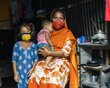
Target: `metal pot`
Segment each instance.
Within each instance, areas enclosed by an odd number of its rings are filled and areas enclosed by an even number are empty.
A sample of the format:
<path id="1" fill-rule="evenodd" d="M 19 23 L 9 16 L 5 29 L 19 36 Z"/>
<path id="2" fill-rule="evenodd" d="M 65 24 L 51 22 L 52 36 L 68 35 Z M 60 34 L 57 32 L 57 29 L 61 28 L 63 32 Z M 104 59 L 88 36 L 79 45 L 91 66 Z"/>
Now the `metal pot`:
<path id="1" fill-rule="evenodd" d="M 93 43 L 103 44 L 107 44 L 108 43 L 107 36 L 102 30 L 98 30 L 96 34 L 93 36 L 92 37 Z"/>
<path id="2" fill-rule="evenodd" d="M 99 31 L 91 38 L 94 39 L 107 39 L 107 35 L 101 30 L 97 30 Z"/>

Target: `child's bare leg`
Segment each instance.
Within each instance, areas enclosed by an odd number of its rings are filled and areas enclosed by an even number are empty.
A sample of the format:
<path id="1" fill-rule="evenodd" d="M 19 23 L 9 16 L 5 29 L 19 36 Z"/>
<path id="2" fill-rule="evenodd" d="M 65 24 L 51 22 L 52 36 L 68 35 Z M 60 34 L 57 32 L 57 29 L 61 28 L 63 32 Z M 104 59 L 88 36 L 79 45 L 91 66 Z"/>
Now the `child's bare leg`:
<path id="1" fill-rule="evenodd" d="M 52 56 L 48 56 L 46 59 L 45 64 L 45 66 L 49 66 L 48 65 L 52 59 L 53 57 Z"/>

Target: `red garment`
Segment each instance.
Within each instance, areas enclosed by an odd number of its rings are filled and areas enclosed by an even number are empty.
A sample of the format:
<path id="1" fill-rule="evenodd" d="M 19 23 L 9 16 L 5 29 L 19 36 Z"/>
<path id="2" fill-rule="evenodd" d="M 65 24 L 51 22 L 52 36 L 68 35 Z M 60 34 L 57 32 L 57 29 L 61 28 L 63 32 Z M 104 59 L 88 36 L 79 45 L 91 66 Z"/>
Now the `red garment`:
<path id="1" fill-rule="evenodd" d="M 110 0 L 106 0 L 105 9 L 105 21 L 110 21 Z"/>

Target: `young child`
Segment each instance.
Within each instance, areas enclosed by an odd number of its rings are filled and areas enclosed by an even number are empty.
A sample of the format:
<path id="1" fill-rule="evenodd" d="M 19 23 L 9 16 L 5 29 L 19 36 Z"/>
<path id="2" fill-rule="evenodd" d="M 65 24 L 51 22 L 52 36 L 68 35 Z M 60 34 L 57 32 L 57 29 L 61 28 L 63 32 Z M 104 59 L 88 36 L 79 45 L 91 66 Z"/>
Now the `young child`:
<path id="1" fill-rule="evenodd" d="M 53 45 L 51 41 L 50 36 L 51 36 L 50 33 L 54 30 L 51 22 L 47 20 L 44 20 L 42 24 L 42 29 L 40 31 L 37 36 L 37 43 L 38 41 L 37 46 L 38 50 L 39 49 L 43 47 L 47 47 L 49 49 L 53 50 Z M 54 57 L 51 56 L 47 56 L 49 57 L 46 57 L 45 67 L 47 67 L 47 66 L 52 59 Z"/>
<path id="2" fill-rule="evenodd" d="M 14 75 L 14 79 L 16 83 L 17 81 L 18 88 L 28 88 L 27 86 L 28 78 L 31 74 L 33 72 L 38 60 L 37 49 L 36 44 L 31 41 L 33 33 L 32 27 L 30 25 L 26 24 L 22 24 L 19 29 L 20 30 L 20 34 L 19 35 L 21 40 L 17 41 L 14 45 L 13 50 L 12 60 Z"/>

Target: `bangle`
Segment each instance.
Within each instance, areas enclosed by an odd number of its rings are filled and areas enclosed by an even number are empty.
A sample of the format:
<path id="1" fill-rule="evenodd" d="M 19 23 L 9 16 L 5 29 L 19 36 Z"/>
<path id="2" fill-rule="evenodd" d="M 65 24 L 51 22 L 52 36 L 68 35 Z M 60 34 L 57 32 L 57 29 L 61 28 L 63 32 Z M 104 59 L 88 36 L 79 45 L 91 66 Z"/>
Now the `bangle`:
<path id="1" fill-rule="evenodd" d="M 51 48 L 50 46 L 52 52 L 54 49 L 51 45 Z"/>

